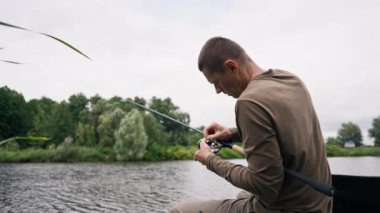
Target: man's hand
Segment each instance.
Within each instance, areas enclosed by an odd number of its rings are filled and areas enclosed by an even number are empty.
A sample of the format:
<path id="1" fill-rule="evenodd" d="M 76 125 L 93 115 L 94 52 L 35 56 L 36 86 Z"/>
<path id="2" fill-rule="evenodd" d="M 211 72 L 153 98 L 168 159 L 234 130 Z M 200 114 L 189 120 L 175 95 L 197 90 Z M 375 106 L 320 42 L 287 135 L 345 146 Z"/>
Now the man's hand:
<path id="1" fill-rule="evenodd" d="M 213 155 L 214 154 L 211 150 L 211 148 L 207 145 L 206 140 L 205 138 L 202 138 L 199 143 L 199 150 L 196 151 L 194 155 L 194 158 L 197 162 L 198 161 L 204 165 L 205 165 L 207 159 L 209 155 Z"/>
<path id="2" fill-rule="evenodd" d="M 231 140 L 232 138 L 232 133 L 229 128 L 224 127 L 217 123 L 212 123 L 205 128 L 203 132 L 204 133 L 204 137 L 208 140 Z"/>

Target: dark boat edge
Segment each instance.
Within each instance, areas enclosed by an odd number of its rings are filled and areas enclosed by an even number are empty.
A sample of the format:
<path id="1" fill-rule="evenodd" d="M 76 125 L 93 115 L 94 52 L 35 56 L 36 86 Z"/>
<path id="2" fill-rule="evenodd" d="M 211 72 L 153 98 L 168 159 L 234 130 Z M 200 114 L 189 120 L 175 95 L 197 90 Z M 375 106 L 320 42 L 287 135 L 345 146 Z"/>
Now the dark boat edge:
<path id="1" fill-rule="evenodd" d="M 333 213 L 348 212 L 379 213 L 380 211 L 379 197 L 380 193 L 380 176 L 361 176 L 345 175 L 341 175 L 334 174 L 332 177 L 332 184 L 335 189 L 335 193 L 333 199 Z"/>

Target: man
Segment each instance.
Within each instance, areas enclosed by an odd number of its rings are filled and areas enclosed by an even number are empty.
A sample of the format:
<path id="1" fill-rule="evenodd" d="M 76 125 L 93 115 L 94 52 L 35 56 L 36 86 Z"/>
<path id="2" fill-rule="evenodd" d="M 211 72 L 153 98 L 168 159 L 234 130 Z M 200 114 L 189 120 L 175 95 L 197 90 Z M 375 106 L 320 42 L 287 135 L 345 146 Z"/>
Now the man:
<path id="1" fill-rule="evenodd" d="M 194 158 L 208 168 L 234 185 L 248 192 L 245 196 L 240 196 L 236 199 L 202 201 L 198 202 L 180 203 L 171 212 L 279 212 L 332 212 L 332 199 L 293 178 L 284 175 L 284 168 L 289 168 L 315 180 L 331 184 L 331 175 L 325 151 L 324 142 L 316 113 L 313 107 L 310 95 L 301 80 L 293 74 L 280 70 L 264 70 L 254 63 L 246 53 L 243 48 L 233 41 L 220 37 L 215 37 L 208 40 L 203 47 L 199 55 L 198 64 L 199 69 L 210 83 L 214 85 L 217 94 L 223 93 L 237 99 L 235 110 L 237 128 L 227 128 L 215 123 L 205 128 L 204 133 L 205 138 L 200 141 L 200 148 L 195 154 Z M 213 153 L 205 142 L 207 140 L 225 140 L 242 141 L 248 166 L 237 165 L 220 158 Z"/>

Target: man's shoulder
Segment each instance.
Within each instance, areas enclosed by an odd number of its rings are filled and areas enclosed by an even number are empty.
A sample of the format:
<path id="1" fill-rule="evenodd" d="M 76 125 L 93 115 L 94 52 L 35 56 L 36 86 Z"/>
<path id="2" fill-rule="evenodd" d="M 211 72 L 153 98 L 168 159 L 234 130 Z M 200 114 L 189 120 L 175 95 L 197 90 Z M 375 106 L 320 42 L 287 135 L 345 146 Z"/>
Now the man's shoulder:
<path id="1" fill-rule="evenodd" d="M 299 77 L 295 74 L 289 71 L 284 70 L 280 69 L 269 69 L 268 71 L 264 72 L 257 76 L 254 80 L 265 80 L 263 79 L 270 80 L 278 80 L 290 78 L 297 78 Z"/>
<path id="2" fill-rule="evenodd" d="M 288 71 L 283 70 L 279 69 L 271 69 L 257 76 L 249 83 L 247 87 L 240 96 L 237 101 L 241 101 L 243 100 L 248 101 L 259 102 L 266 101 L 264 102 L 271 101 L 273 99 L 277 99 L 291 92 L 292 88 L 299 88 L 304 87 L 302 81 L 298 77 L 298 76 Z"/>

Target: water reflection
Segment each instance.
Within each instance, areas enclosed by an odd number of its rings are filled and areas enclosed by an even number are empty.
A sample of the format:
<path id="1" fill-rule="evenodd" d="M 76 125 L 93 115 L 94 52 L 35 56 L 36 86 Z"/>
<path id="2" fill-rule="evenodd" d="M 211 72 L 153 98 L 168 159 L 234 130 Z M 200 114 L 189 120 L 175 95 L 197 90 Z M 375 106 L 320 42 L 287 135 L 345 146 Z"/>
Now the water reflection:
<path id="1" fill-rule="evenodd" d="M 353 175 L 362 176 L 380 176 L 380 157 L 332 157 L 328 159 L 333 175 L 334 174 Z"/>
<path id="2" fill-rule="evenodd" d="M 182 200 L 233 198 L 240 190 L 234 187 L 218 176 L 196 162 L 192 161 L 174 161 L 172 162 L 142 163 L 114 163 L 110 164 L 102 163 L 56 164 L 0 164 L 0 212 L 166 212 L 169 207 Z M 328 158 L 334 174 L 345 174 L 375 176 L 380 176 L 380 158 L 370 157 L 362 157 L 358 158 Z M 244 160 L 235 160 L 234 163 L 246 164 Z"/>
<path id="3" fill-rule="evenodd" d="M 42 212 L 47 211 L 52 212 L 65 212 L 69 211 L 80 212 L 153 212 L 160 208 L 163 211 L 169 206 L 183 197 L 183 191 L 177 185 L 184 185 L 185 181 L 184 175 L 188 176 L 186 166 L 180 166 L 175 162 L 168 162 L 164 163 L 141 163 L 119 164 L 4 164 L 0 165 L 0 208 L 2 212 L 19 212 L 23 211 L 30 212 Z"/>

